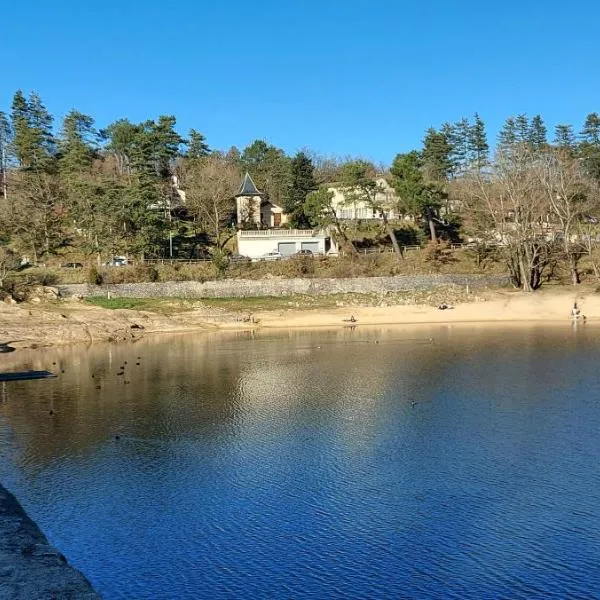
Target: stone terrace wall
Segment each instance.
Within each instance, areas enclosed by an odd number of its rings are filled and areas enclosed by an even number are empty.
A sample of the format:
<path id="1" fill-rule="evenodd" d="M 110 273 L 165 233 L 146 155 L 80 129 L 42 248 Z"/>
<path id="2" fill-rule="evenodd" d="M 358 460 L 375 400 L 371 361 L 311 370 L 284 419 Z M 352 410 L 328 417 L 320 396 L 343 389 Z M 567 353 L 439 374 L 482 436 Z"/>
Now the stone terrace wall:
<path id="1" fill-rule="evenodd" d="M 81 297 L 106 296 L 109 291 L 112 297 L 146 298 L 151 297 L 208 298 L 218 298 L 284 296 L 299 294 L 313 295 L 322 294 L 354 293 L 363 294 L 422 290 L 449 285 L 469 286 L 472 290 L 488 287 L 502 287 L 510 284 L 509 278 L 505 276 L 453 275 L 421 275 L 417 276 L 374 277 L 334 279 L 314 278 L 244 280 L 240 279 L 228 279 L 201 283 L 197 281 L 149 283 L 110 284 L 98 286 L 86 284 L 58 285 L 58 290 L 61 297 Z"/>

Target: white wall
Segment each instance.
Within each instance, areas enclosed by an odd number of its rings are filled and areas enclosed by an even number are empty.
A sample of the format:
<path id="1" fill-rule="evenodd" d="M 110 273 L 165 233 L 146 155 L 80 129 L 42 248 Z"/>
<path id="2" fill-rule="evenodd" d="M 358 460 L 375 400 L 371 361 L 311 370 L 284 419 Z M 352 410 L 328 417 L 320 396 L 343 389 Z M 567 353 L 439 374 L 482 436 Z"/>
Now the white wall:
<path id="1" fill-rule="evenodd" d="M 331 187 L 327 190 L 333 193 L 332 204 L 335 209 L 337 218 L 350 220 L 359 219 L 381 219 L 381 213 L 373 211 L 369 204 L 363 201 L 358 201 L 354 202 L 351 197 L 347 197 L 344 189 L 337 187 Z M 392 206 L 398 202 L 394 191 L 384 178 L 378 178 L 377 183 L 382 190 L 376 194 L 376 200 L 384 206 Z M 388 210 L 388 218 L 394 219 L 399 216 L 392 210 Z"/>
<path id="2" fill-rule="evenodd" d="M 285 236 L 284 232 L 277 236 L 253 237 L 243 237 L 242 232 L 238 232 L 237 240 L 238 242 L 238 254 L 252 258 L 258 258 L 270 252 L 278 251 L 279 242 L 293 242 L 296 246 L 296 252 L 300 250 L 302 242 L 317 242 L 319 245 L 319 253 L 325 253 L 325 237 L 311 237 Z"/>

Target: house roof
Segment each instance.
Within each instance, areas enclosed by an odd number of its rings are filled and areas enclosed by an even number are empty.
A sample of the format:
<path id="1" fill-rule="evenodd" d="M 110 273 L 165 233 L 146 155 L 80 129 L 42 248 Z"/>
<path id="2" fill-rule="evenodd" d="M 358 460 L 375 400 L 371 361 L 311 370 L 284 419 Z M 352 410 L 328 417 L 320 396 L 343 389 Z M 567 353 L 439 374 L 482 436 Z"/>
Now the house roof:
<path id="1" fill-rule="evenodd" d="M 257 188 L 248 172 L 246 172 L 245 176 L 238 192 L 236 196 L 258 196 L 262 195 L 260 191 Z"/>

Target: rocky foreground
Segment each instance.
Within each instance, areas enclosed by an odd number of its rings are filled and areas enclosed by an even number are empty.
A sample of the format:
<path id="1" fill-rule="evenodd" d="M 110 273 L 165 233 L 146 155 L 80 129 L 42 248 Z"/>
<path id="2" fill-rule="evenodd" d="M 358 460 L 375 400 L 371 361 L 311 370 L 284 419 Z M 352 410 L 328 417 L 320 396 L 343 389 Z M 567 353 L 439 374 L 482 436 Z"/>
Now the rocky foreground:
<path id="1" fill-rule="evenodd" d="M 101 597 L 95 592 L 87 579 L 78 571 L 70 565 L 62 554 L 52 547 L 37 525 L 29 518 L 14 496 L 0 486 L 0 599 L 5 600 L 97 600 Z"/>

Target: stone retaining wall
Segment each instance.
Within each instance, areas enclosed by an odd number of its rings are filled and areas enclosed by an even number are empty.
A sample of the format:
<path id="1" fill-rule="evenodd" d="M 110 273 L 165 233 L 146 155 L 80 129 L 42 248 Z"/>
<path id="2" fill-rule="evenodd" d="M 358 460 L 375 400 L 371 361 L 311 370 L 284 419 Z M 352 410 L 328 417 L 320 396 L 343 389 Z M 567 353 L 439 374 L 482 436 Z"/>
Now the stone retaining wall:
<path id="1" fill-rule="evenodd" d="M 449 285 L 469 286 L 472 290 L 488 287 L 502 287 L 510 285 L 508 276 L 451 275 L 420 275 L 418 276 L 370 277 L 334 279 L 317 278 L 273 279 L 250 280 L 240 279 L 227 279 L 202 283 L 194 281 L 146 283 L 109 284 L 98 286 L 86 284 L 59 285 L 57 288 L 61 297 L 82 297 L 105 296 L 110 292 L 111 297 L 147 298 L 151 297 L 208 298 L 227 298 L 277 296 L 353 293 L 363 294 L 422 290 Z"/>

